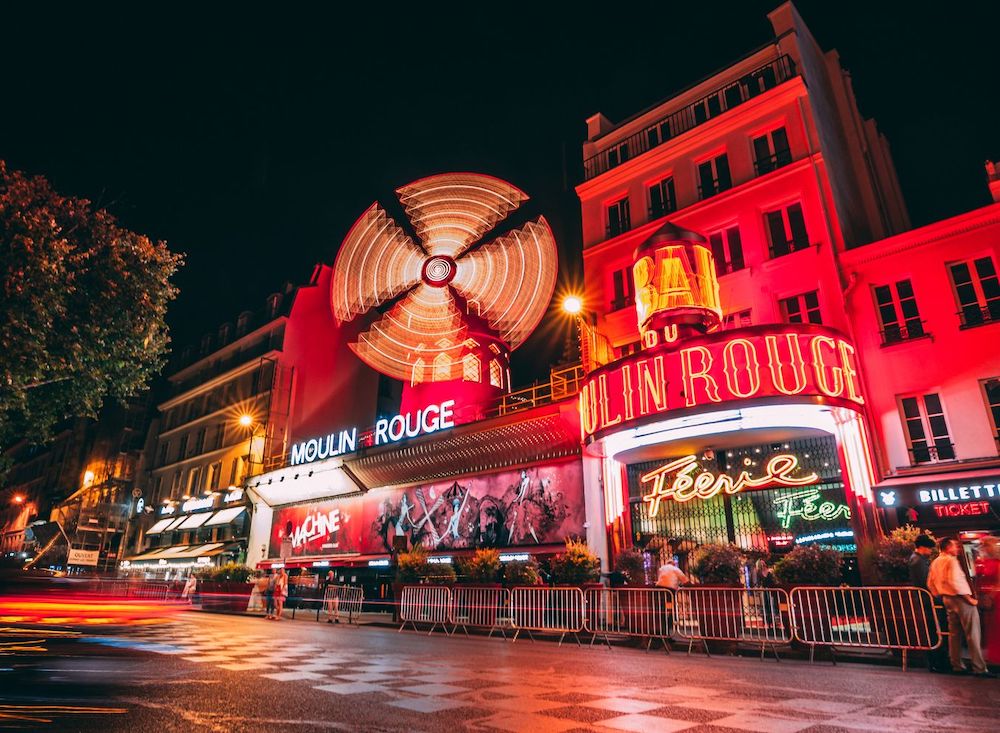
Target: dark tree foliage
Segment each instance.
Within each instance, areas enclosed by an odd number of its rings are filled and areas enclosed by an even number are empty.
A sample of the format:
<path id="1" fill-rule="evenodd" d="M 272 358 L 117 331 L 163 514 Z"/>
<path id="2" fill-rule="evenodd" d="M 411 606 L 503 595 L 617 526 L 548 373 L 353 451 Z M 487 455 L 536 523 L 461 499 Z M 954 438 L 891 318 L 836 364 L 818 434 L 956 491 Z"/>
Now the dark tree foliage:
<path id="1" fill-rule="evenodd" d="M 149 380 L 163 365 L 170 338 L 165 320 L 167 305 L 178 293 L 169 280 L 182 264 L 182 256 L 171 253 L 164 244 L 121 227 L 107 211 L 97 210 L 86 200 L 58 195 L 45 179 L 10 170 L 0 162 L 0 450 L 21 439 L 43 442 L 55 424 L 66 417 L 95 415 L 106 398 L 124 399 L 147 387 Z"/>

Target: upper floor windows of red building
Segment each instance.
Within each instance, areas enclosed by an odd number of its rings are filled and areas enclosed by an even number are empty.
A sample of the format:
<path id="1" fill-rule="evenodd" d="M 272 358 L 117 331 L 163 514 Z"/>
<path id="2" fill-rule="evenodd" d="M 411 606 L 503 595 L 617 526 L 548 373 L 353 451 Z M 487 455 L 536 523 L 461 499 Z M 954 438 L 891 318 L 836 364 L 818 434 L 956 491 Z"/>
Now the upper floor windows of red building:
<path id="1" fill-rule="evenodd" d="M 995 263 L 990 255 L 952 263 L 948 267 L 958 305 L 962 328 L 1000 321 L 1000 284 L 998 280 Z"/>
<path id="2" fill-rule="evenodd" d="M 608 311 L 612 312 L 634 306 L 635 300 L 634 281 L 632 275 L 632 266 L 617 270 L 612 273 L 612 297 Z"/>
<path id="3" fill-rule="evenodd" d="M 882 344 L 887 345 L 926 336 L 911 282 L 907 279 L 886 285 L 882 285 L 874 287 L 874 293 L 881 330 Z"/>
<path id="4" fill-rule="evenodd" d="M 995 377 L 981 381 L 981 386 L 988 411 L 994 437 L 1000 447 L 1000 378 Z"/>
<path id="5" fill-rule="evenodd" d="M 709 235 L 709 240 L 715 262 L 717 275 L 721 276 L 745 268 L 745 263 L 739 227 L 733 226 Z"/>
<path id="6" fill-rule="evenodd" d="M 766 212 L 764 216 L 769 236 L 771 257 L 778 257 L 810 247 L 802 209 L 801 204 L 795 203 L 780 209 Z"/>
<path id="7" fill-rule="evenodd" d="M 955 459 L 955 454 L 941 400 L 937 392 L 920 395 L 906 396 L 899 400 L 912 465 Z"/>
<path id="8" fill-rule="evenodd" d="M 677 201 L 673 176 L 667 177 L 648 187 L 649 211 L 649 219 L 653 220 L 661 217 L 677 210 Z"/>
<path id="9" fill-rule="evenodd" d="M 631 229 L 631 219 L 629 199 L 626 196 L 607 206 L 607 219 L 606 230 L 608 238 L 616 236 Z"/>
<path id="10" fill-rule="evenodd" d="M 818 291 L 811 291 L 779 300 L 779 304 L 783 321 L 790 323 L 805 323 L 822 324 L 821 313 L 819 304 Z"/>
<path id="11" fill-rule="evenodd" d="M 752 143 L 754 154 L 754 163 L 756 175 L 761 175 L 775 170 L 790 163 L 792 159 L 785 127 L 779 127 L 763 135 L 753 138 Z"/>
<path id="12" fill-rule="evenodd" d="M 699 199 L 708 198 L 731 188 L 733 186 L 727 153 L 722 154 L 698 164 Z"/>

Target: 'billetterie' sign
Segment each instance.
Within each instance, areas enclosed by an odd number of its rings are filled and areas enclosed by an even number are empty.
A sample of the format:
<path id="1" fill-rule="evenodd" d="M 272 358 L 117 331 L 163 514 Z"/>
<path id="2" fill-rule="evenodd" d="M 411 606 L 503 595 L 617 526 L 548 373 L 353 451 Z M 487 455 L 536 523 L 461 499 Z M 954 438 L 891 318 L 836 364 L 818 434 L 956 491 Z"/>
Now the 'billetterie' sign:
<path id="1" fill-rule="evenodd" d="M 621 429 L 658 414 L 716 404 L 770 397 L 793 397 L 816 398 L 847 406 L 864 404 L 854 347 L 837 332 L 820 326 L 801 324 L 755 327 L 690 339 L 675 346 L 644 351 L 590 373 L 580 392 L 581 429 L 584 440 L 610 429 Z"/>

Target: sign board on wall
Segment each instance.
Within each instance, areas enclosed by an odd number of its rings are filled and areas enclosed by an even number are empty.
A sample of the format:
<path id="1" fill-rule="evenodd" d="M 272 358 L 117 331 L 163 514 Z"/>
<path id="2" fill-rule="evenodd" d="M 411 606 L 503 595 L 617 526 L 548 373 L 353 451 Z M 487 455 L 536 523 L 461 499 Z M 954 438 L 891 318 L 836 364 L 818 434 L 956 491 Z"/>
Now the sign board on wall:
<path id="1" fill-rule="evenodd" d="M 948 481 L 934 482 L 929 480 L 923 484 L 882 487 L 876 489 L 875 493 L 877 505 L 888 510 L 908 510 L 907 521 L 937 522 L 944 520 L 958 521 L 978 517 L 978 522 L 995 518 L 994 513 L 1000 514 L 1000 476 L 988 476 L 962 481 Z"/>
<path id="2" fill-rule="evenodd" d="M 69 550 L 68 561 L 68 565 L 89 566 L 97 566 L 99 561 L 99 550 L 81 550 L 72 548 Z"/>
<path id="3" fill-rule="evenodd" d="M 578 461 L 549 465 L 397 490 L 373 491 L 365 495 L 286 507 L 274 511 L 268 557 L 280 557 L 282 544 L 290 539 L 291 557 L 345 554 L 379 554 L 392 552 L 396 537 L 405 537 L 409 545 L 420 545 L 433 550 L 560 543 L 566 537 L 584 534 L 584 512 L 582 470 Z"/>
<path id="4" fill-rule="evenodd" d="M 760 326 L 685 340 L 675 347 L 661 347 L 622 359 L 590 373 L 579 394 L 582 435 L 586 440 L 610 429 L 619 430 L 642 423 L 648 418 L 679 410 L 764 398 L 801 397 L 857 408 L 864 403 L 854 347 L 835 330 L 810 324 L 786 324 L 778 326 Z"/>

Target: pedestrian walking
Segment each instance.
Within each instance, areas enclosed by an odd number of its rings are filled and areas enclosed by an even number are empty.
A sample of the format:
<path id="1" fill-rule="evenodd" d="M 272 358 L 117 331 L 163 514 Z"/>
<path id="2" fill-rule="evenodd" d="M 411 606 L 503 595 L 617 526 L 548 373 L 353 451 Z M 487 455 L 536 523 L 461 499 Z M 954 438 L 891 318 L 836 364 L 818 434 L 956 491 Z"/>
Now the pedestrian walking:
<path id="1" fill-rule="evenodd" d="M 936 546 L 932 537 L 926 534 L 919 534 L 914 543 L 914 549 L 908 561 L 908 568 L 909 580 L 911 586 L 928 590 L 927 582 L 931 564 L 931 557 Z M 950 670 L 947 643 L 943 638 L 941 643 L 935 648 L 930 650 L 927 655 L 927 660 L 929 671 L 937 673 L 946 673 Z M 937 617 L 938 625 L 942 630 L 947 628 L 947 611 L 942 604 L 935 603 L 931 600 L 930 607 L 924 609 L 925 616 L 929 619 L 933 616 Z"/>
<path id="2" fill-rule="evenodd" d="M 252 588 L 247 607 L 247 613 L 257 613 L 266 609 L 264 600 L 267 587 L 267 579 L 266 575 L 260 575 L 252 579 Z"/>
<path id="3" fill-rule="evenodd" d="M 181 594 L 181 600 L 184 601 L 186 600 L 188 604 L 192 604 L 197 585 L 197 580 L 193 574 L 188 577 Z"/>
<path id="4" fill-rule="evenodd" d="M 329 571 L 323 584 L 324 607 L 327 618 L 327 623 L 334 623 L 339 624 L 339 596 L 337 591 L 335 575 L 333 571 Z"/>
<path id="5" fill-rule="evenodd" d="M 274 613 L 272 617 L 273 620 L 280 620 L 284 605 L 288 595 L 288 576 L 284 568 L 280 568 L 278 572 L 273 590 L 274 606 Z"/>
<path id="6" fill-rule="evenodd" d="M 997 603 L 1000 598 L 1000 546 L 996 537 L 988 537 L 982 540 L 980 547 L 980 555 L 976 564 L 977 590 L 982 614 L 985 643 L 984 649 L 986 661 L 991 664 L 1000 664 L 1000 610 Z"/>
<path id="7" fill-rule="evenodd" d="M 275 589 L 278 577 L 277 572 L 272 572 L 267 578 L 267 582 L 265 590 L 266 619 L 273 620 L 275 617 Z"/>
<path id="8" fill-rule="evenodd" d="M 949 637 L 949 656 L 952 672 L 958 674 L 968 674 L 962 658 L 962 642 L 963 636 L 971 659 L 973 674 L 978 677 L 995 677 L 996 675 L 988 670 L 981 649 L 981 631 L 978 604 L 965 573 L 958 559 L 962 547 L 957 540 L 946 538 L 939 543 L 940 553 L 930 566 L 927 582 L 928 589 L 935 596 L 940 598 L 947 610 Z"/>

